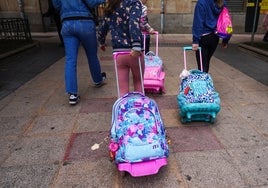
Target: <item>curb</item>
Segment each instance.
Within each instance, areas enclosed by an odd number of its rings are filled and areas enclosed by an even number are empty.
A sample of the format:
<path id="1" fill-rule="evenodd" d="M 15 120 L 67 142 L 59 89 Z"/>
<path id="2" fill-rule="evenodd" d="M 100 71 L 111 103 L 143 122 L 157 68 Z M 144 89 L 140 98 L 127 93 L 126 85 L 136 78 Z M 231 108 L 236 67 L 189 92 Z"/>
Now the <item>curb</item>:
<path id="1" fill-rule="evenodd" d="M 262 56 L 263 58 L 268 59 L 268 51 L 262 50 L 251 46 L 246 44 L 241 43 L 237 46 L 240 47 L 243 51 L 243 49 L 247 51 L 247 52 L 250 51 L 252 53 L 256 55 Z"/>

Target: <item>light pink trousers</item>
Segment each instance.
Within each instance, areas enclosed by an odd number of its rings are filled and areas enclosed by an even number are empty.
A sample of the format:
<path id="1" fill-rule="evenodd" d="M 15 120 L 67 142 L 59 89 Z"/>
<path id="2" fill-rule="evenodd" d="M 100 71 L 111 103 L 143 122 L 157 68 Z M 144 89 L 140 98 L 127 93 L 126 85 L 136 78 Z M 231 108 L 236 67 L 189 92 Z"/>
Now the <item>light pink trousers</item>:
<path id="1" fill-rule="evenodd" d="M 120 97 L 129 92 L 130 84 L 130 70 L 132 74 L 132 75 L 134 90 L 135 91 L 143 92 L 142 91 L 142 83 L 140 74 L 139 61 L 139 57 L 133 57 L 128 54 L 124 55 L 119 55 L 117 58 L 117 65 L 119 86 Z M 140 57 L 141 62 L 142 74 L 142 79 L 143 77 L 145 64 L 144 66 L 144 58 L 143 53 Z"/>

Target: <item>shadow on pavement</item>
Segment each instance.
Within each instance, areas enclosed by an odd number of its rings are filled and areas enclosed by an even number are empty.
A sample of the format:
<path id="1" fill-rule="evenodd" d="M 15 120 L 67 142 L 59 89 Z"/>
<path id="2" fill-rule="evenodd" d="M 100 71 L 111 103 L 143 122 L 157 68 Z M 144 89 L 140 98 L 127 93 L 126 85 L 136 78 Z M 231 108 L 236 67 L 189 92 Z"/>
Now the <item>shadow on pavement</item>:
<path id="1" fill-rule="evenodd" d="M 60 46 L 58 42 L 52 41 L 45 39 L 39 39 L 39 44 L 22 52 L 17 53 L 11 56 L 1 59 L 0 68 L 0 100 L 8 95 L 25 83 L 43 71 L 58 60 L 64 56 L 64 47 Z"/>

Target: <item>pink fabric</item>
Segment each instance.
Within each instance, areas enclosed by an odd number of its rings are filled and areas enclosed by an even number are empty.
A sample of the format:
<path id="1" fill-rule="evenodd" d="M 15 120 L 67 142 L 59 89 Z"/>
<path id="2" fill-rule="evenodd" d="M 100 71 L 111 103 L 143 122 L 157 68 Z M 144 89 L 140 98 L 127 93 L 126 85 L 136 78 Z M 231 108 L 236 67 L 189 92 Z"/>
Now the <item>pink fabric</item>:
<path id="1" fill-rule="evenodd" d="M 118 78 L 119 84 L 120 96 L 122 96 L 127 93 L 129 92 L 129 84 L 130 80 L 129 79 L 129 75 L 130 71 L 132 72 L 133 82 L 134 87 L 134 91 L 142 92 L 142 85 L 139 67 L 139 61 L 138 57 L 133 57 L 128 54 L 124 55 L 121 55 L 117 57 L 117 62 Z M 141 58 L 142 74 L 144 74 L 144 57 L 142 53 Z"/>

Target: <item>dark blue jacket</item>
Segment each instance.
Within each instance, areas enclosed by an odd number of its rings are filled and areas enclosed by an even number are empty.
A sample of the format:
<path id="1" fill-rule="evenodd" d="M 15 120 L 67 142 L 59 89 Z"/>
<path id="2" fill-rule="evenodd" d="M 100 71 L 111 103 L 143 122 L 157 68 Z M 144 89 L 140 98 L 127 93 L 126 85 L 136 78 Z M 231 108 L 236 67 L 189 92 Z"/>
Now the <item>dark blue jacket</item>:
<path id="1" fill-rule="evenodd" d="M 200 39 L 202 35 L 210 33 L 215 32 L 218 18 L 222 8 L 218 7 L 215 2 L 214 0 L 198 0 L 196 4 L 194 15 L 192 30 L 193 38 L 193 42 L 194 44 L 198 44 Z M 226 5 L 225 1 L 224 3 L 224 7 Z"/>
<path id="2" fill-rule="evenodd" d="M 89 7 L 93 8 L 103 3 L 105 3 L 105 0 L 85 0 L 86 4 L 87 2 L 88 7 L 84 4 L 82 0 L 53 0 L 53 4 L 54 8 L 60 11 L 61 19 L 62 20 L 67 18 L 78 17 L 93 18 L 93 16 L 90 12 L 88 8 Z"/>
<path id="3" fill-rule="evenodd" d="M 112 39 L 112 43 L 113 51 L 128 51 L 132 49 L 138 51 L 142 51 L 142 41 L 141 37 L 142 37 L 140 26 L 140 20 L 142 12 L 142 3 L 138 0 L 122 0 L 120 6 L 114 12 L 114 13 L 104 18 L 104 22 L 99 26 L 98 36 L 98 40 L 101 44 L 105 44 L 106 38 L 108 31 L 112 32 L 111 33 Z"/>

